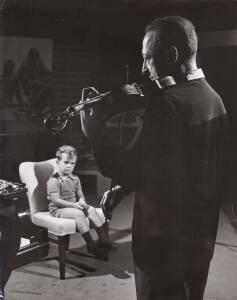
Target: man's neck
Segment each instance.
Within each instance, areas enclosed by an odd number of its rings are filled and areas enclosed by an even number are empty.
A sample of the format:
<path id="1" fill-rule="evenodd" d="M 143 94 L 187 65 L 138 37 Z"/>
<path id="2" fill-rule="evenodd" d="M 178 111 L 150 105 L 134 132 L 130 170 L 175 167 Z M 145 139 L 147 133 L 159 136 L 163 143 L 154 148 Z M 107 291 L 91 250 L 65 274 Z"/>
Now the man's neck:
<path id="1" fill-rule="evenodd" d="M 181 76 L 193 71 L 197 69 L 197 66 L 196 61 L 191 61 L 181 64 L 179 69 L 178 72 Z"/>

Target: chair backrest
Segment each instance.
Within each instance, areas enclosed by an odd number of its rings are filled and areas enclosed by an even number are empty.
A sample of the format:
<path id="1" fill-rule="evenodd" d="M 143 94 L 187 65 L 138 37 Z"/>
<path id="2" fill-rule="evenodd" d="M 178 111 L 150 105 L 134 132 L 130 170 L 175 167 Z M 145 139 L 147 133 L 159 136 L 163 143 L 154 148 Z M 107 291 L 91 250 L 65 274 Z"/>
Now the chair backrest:
<path id="1" fill-rule="evenodd" d="M 46 184 L 48 180 L 57 169 L 56 159 L 50 159 L 50 160 L 39 162 L 22 162 L 19 167 L 19 173 L 21 181 L 26 184 L 28 190 L 27 194 L 29 202 L 30 209 L 32 214 L 41 211 L 47 211 L 48 209 L 47 191 Z"/>

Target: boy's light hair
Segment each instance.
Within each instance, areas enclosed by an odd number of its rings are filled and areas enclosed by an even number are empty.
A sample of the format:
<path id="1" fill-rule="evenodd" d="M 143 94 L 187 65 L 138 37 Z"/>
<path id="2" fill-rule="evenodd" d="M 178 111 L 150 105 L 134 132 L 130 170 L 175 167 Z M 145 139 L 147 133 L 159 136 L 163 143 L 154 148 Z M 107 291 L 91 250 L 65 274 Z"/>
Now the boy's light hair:
<path id="1" fill-rule="evenodd" d="M 62 154 L 65 153 L 67 154 L 69 158 L 76 157 L 77 159 L 77 152 L 75 147 L 66 145 L 62 145 L 64 146 L 59 147 L 56 153 L 56 157 L 59 161 L 62 157 Z"/>

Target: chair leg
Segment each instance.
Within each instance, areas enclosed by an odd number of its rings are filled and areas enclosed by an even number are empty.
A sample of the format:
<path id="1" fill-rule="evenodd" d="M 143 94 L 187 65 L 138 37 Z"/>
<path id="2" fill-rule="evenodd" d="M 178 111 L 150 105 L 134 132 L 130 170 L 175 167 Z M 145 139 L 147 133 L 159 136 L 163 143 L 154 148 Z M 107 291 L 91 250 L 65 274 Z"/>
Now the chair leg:
<path id="1" fill-rule="evenodd" d="M 67 236 L 58 236 L 59 254 L 59 263 L 60 279 L 65 279 L 65 272 L 66 254 L 67 240 L 68 240 Z"/>
<path id="2" fill-rule="evenodd" d="M 66 242 L 66 250 L 69 250 L 70 236 L 71 235 L 67 235 L 65 236 Z"/>

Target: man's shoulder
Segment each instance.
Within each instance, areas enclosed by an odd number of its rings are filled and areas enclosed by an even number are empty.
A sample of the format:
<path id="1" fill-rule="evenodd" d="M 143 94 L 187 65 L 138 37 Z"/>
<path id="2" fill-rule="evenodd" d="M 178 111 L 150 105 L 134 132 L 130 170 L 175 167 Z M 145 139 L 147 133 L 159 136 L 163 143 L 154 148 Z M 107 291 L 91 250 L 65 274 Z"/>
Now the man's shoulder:
<path id="1" fill-rule="evenodd" d="M 165 95 L 164 101 L 170 103 L 173 108 L 177 109 L 181 116 L 185 117 L 192 123 L 198 123 L 212 119 L 224 115 L 226 111 L 221 98 L 217 92 L 211 87 L 205 79 L 198 79 L 200 80 L 195 80 L 178 85 L 166 92 Z"/>
<path id="2" fill-rule="evenodd" d="M 220 98 L 219 94 L 215 91 L 213 87 L 207 82 L 205 78 L 201 78 L 195 80 L 185 81 L 176 85 L 166 89 L 163 93 L 163 99 L 175 98 L 176 99 L 181 101 L 185 98 L 190 99 L 201 96 L 213 97 Z"/>

